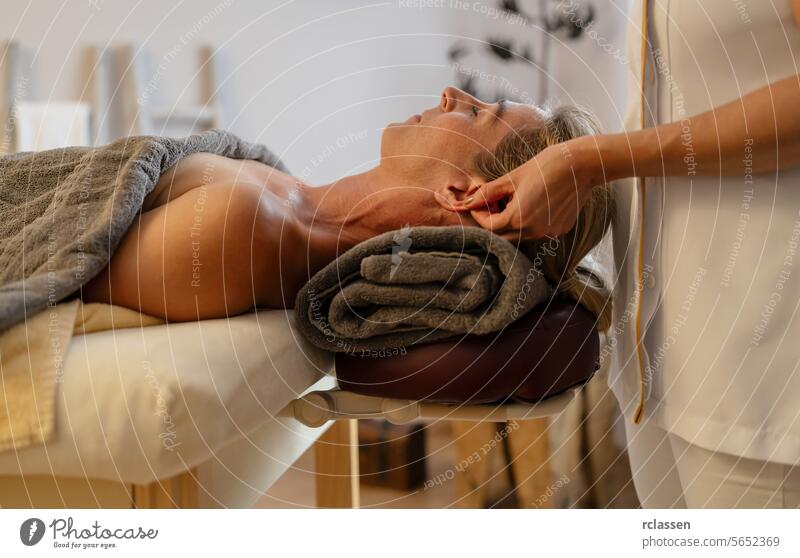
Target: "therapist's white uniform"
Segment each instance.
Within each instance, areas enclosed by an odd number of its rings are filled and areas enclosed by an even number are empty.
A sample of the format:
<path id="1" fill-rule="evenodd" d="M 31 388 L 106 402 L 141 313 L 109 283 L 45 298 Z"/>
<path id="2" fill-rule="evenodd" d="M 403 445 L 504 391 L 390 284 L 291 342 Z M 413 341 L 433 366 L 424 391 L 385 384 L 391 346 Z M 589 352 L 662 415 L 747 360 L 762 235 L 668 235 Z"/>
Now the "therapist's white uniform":
<path id="1" fill-rule="evenodd" d="M 608 380 L 624 412 L 634 478 L 643 503 L 661 507 L 708 504 L 715 496 L 695 493 L 692 501 L 680 502 L 681 484 L 713 485 L 703 474 L 737 477 L 742 484 L 758 485 L 742 467 L 755 474 L 784 475 L 783 486 L 798 492 L 775 495 L 772 487 L 751 499 L 750 506 L 783 506 L 800 495 L 800 445 L 800 169 L 759 174 L 751 172 L 752 156 L 743 141 L 740 173 L 729 177 L 694 176 L 692 136 L 684 136 L 685 172 L 679 176 L 618 183 L 618 212 L 614 230 L 614 251 L 619 278 L 615 290 L 614 322 L 611 339 L 615 357 Z M 629 16 L 628 48 L 631 76 L 627 130 L 648 126 L 679 121 L 734 100 L 765 85 L 800 72 L 800 31 L 794 22 L 789 0 L 653 0 L 646 3 L 647 39 L 642 67 L 642 0 L 637 0 Z M 686 476 L 716 455 L 728 463 L 713 470 Z M 741 504 L 730 500 L 712 500 L 722 506 Z M 637 329 L 644 342 L 637 348 Z M 641 70 L 644 65 L 644 86 L 642 95 Z"/>

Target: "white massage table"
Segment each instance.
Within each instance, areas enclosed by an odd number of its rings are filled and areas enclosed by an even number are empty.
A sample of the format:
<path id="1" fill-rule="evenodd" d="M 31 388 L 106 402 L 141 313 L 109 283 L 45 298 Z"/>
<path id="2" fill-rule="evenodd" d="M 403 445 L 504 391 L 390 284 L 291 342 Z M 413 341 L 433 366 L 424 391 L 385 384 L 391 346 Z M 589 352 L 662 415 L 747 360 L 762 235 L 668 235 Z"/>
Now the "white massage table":
<path id="1" fill-rule="evenodd" d="M 279 410 L 307 390 L 333 387 L 333 357 L 297 338 L 290 325 L 291 312 L 263 311 L 226 319 L 104 331 L 72 338 L 58 389 L 56 437 L 48 444 L 0 453 L 0 493 L 8 498 L 14 477 L 84 478 L 126 485 L 145 485 L 194 470 L 200 488 L 197 505 L 249 507 L 323 432 L 307 428 L 294 419 L 275 417 Z M 16 487 L 24 502 L 30 489 Z"/>
<path id="2" fill-rule="evenodd" d="M 537 405 L 481 406 L 446 406 L 368 397 L 335 390 L 333 355 L 307 344 L 293 328 L 291 311 L 261 311 L 231 318 L 107 331 L 73 337 L 58 388 L 56 436 L 49 444 L 0 453 L 0 505 L 8 507 L 250 507 L 318 438 L 316 462 L 318 505 L 357 505 L 357 455 L 355 421 L 347 419 L 383 416 L 397 422 L 423 419 L 492 420 L 524 419 L 559 414 L 574 397 L 575 390 Z"/>

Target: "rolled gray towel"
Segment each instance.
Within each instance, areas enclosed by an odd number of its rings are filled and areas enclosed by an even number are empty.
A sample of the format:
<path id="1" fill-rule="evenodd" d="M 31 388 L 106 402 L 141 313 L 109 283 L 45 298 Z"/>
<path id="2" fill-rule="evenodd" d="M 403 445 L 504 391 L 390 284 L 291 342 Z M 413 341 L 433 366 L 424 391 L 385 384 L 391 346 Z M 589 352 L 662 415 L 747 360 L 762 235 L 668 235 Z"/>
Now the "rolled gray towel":
<path id="1" fill-rule="evenodd" d="M 489 231 L 476 227 L 449 226 L 445 227 L 409 227 L 383 234 L 356 245 L 318 272 L 298 293 L 295 308 L 299 329 L 312 344 L 327 350 L 352 354 L 380 352 L 384 354 L 419 343 L 427 343 L 466 334 L 481 335 L 501 330 L 551 295 L 552 289 L 538 268 L 514 245 Z"/>

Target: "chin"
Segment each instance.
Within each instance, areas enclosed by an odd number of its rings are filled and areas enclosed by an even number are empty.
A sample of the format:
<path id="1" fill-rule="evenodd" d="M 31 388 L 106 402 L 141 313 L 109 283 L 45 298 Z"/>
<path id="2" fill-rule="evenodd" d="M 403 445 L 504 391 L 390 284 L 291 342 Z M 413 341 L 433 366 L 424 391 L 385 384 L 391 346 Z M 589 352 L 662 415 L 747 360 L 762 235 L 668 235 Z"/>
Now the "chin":
<path id="1" fill-rule="evenodd" d="M 380 151 L 380 158 L 384 159 L 392 156 L 397 139 L 396 136 L 400 130 L 397 129 L 400 123 L 393 123 L 388 124 L 384 129 L 381 135 L 379 153 Z"/>
<path id="2" fill-rule="evenodd" d="M 380 145 L 380 152 L 381 158 L 385 158 L 396 157 L 408 154 L 409 150 L 405 148 L 410 142 L 410 131 L 404 123 L 392 122 L 385 127 L 381 136 Z"/>

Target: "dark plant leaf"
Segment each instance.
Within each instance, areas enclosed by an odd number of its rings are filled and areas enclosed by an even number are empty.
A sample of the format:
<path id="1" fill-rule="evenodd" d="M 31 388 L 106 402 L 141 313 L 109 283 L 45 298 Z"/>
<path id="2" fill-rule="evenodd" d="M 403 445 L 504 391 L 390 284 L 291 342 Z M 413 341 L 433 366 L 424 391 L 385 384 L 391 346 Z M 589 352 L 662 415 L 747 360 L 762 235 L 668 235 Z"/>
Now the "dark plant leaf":
<path id="1" fill-rule="evenodd" d="M 503 60 L 509 60 L 513 58 L 514 54 L 511 50 L 512 46 L 511 42 L 497 39 L 490 39 L 488 41 L 488 46 L 490 50 L 494 55 Z"/>
<path id="2" fill-rule="evenodd" d="M 457 61 L 469 53 L 469 49 L 462 44 L 456 43 L 448 49 L 448 59 L 451 61 Z"/>
<path id="3" fill-rule="evenodd" d="M 524 15 L 520 9 L 519 10 L 518 4 L 516 0 L 501 0 L 500 5 L 501 10 L 514 14 Z"/>

